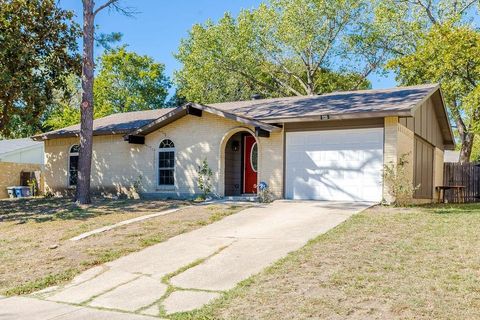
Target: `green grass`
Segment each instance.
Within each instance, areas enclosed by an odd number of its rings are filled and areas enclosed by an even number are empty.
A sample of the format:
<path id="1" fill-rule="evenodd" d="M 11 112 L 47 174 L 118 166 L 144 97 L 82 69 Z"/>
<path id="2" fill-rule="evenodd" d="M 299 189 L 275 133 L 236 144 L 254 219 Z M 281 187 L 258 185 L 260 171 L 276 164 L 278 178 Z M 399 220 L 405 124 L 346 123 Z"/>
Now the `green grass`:
<path id="1" fill-rule="evenodd" d="M 21 285 L 16 286 L 9 289 L 3 293 L 8 296 L 14 295 L 18 295 L 27 294 L 36 291 L 68 281 L 72 279 L 78 273 L 77 269 L 71 268 L 73 269 L 68 269 L 59 273 L 54 274 L 50 274 L 42 278 L 27 282 Z"/>
<path id="2" fill-rule="evenodd" d="M 353 217 L 329 232 L 309 242 L 304 248 L 289 255 L 261 273 L 248 279 L 212 303 L 197 311 L 172 315 L 173 319 L 371 319 L 480 319 L 480 204 L 465 204 L 461 205 L 435 205 L 407 208 L 375 207 Z"/>
<path id="3" fill-rule="evenodd" d="M 190 207 L 176 212 L 113 229 L 78 241 L 70 241 L 70 237 L 107 225 L 142 215 L 154 213 L 184 203 L 177 201 L 95 199 L 93 204 L 87 207 L 78 207 L 68 199 L 37 199 L 0 200 L 0 294 L 5 295 L 27 294 L 51 286 L 65 283 L 77 274 L 91 267 L 111 261 L 130 253 L 161 242 L 180 234 L 193 230 L 239 211 L 244 208 L 227 205 L 210 205 Z"/>

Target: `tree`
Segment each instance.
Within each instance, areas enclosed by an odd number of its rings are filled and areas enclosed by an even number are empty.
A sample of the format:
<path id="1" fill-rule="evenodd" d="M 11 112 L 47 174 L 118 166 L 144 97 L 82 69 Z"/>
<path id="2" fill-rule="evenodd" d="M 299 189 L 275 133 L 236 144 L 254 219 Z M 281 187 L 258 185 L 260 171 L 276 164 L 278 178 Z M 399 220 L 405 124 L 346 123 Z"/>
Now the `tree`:
<path id="1" fill-rule="evenodd" d="M 111 8 L 126 15 L 131 15 L 132 12 L 119 6 L 119 0 L 108 0 L 95 9 L 94 0 L 83 0 L 83 44 L 82 67 L 82 100 L 80 110 L 81 119 L 80 130 L 80 145 L 78 167 L 78 175 L 76 195 L 76 201 L 81 204 L 87 204 L 91 203 L 90 192 L 91 166 L 92 156 L 93 132 L 93 116 L 94 112 L 93 99 L 94 73 L 94 52 L 95 18 L 98 13 L 107 8 Z"/>
<path id="2" fill-rule="evenodd" d="M 99 60 L 100 70 L 95 80 L 94 88 L 95 110 L 95 117 L 101 117 L 114 113 L 143 110 L 154 109 L 165 107 L 168 93 L 168 89 L 171 85 L 169 80 L 164 74 L 165 65 L 155 62 L 151 57 L 139 55 L 133 52 L 128 52 L 125 47 L 121 47 L 105 52 Z"/>
<path id="3" fill-rule="evenodd" d="M 71 74 L 67 79 L 65 88 L 62 90 L 57 90 L 54 94 L 54 100 L 51 106 L 46 111 L 43 116 L 45 119 L 43 123 L 43 129 L 46 131 L 59 129 L 80 123 L 80 108 L 79 108 L 81 101 L 81 80 L 77 75 Z"/>
<path id="4" fill-rule="evenodd" d="M 55 90 L 65 86 L 65 79 L 68 74 L 79 72 L 80 61 L 78 56 L 76 39 L 79 34 L 79 29 L 73 20 L 73 13 L 57 7 L 54 0 L 0 0 L 0 134 L 5 137 L 33 134 L 41 128 L 42 114 L 52 102 Z"/>
<path id="5" fill-rule="evenodd" d="M 455 123 L 462 144 L 460 152 L 460 162 L 469 162 L 474 141 L 475 133 L 480 133 L 480 32 L 467 26 L 454 27 L 450 24 L 434 26 L 431 30 L 418 45 L 414 53 L 390 61 L 388 66 L 396 71 L 398 79 L 405 84 L 412 84 L 430 82 L 441 82 L 445 100 Z"/>
<path id="6" fill-rule="evenodd" d="M 362 13 L 370 7 L 367 1 L 341 0 L 272 0 L 256 9 L 242 11 L 236 19 L 227 13 L 217 24 L 209 21 L 204 25 L 195 25 L 190 32 L 188 37 L 182 41 L 176 57 L 183 64 L 183 68 L 175 75 L 180 95 L 185 96 L 188 100 L 206 103 L 229 100 L 248 99 L 254 92 L 269 96 L 309 95 L 339 90 L 365 88 L 370 85 L 366 78 L 376 68 L 379 62 L 374 59 L 365 59 L 367 51 L 363 57 L 358 52 L 362 47 L 353 45 L 356 43 L 354 35 L 361 33 L 362 20 L 370 18 Z"/>
<path id="7" fill-rule="evenodd" d="M 447 106 L 456 126 L 461 143 L 461 162 L 469 161 L 471 150 L 478 121 L 471 103 L 465 104 L 467 95 L 471 97 L 476 95 L 475 70 L 477 64 L 475 51 L 478 55 L 477 32 L 471 17 L 477 15 L 480 1 L 474 0 L 375 0 L 375 19 L 369 29 L 370 33 L 368 37 L 374 45 L 389 53 L 389 62 L 386 68 L 395 71 L 398 81 L 407 85 L 436 82 L 441 82 Z"/>

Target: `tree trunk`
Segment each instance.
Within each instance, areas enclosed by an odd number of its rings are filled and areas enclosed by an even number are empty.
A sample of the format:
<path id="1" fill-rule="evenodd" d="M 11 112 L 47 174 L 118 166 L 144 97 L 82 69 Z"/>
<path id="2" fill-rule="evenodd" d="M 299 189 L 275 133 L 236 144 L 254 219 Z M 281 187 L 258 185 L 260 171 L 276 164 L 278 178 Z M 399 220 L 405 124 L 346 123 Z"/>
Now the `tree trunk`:
<path id="1" fill-rule="evenodd" d="M 470 158 L 472 150 L 474 138 L 474 134 L 470 132 L 466 133 L 465 133 L 461 136 L 462 144 L 460 151 L 459 162 L 463 164 L 464 163 L 468 163 L 470 160 Z"/>
<path id="2" fill-rule="evenodd" d="M 76 201 L 81 204 L 88 204 L 91 202 L 90 193 L 90 183 L 92 155 L 93 131 L 93 102 L 94 60 L 93 52 L 94 48 L 94 0 L 83 0 L 83 50 L 82 73 L 82 90 L 81 115 L 80 142 L 78 169 L 78 177 L 76 195 Z"/>

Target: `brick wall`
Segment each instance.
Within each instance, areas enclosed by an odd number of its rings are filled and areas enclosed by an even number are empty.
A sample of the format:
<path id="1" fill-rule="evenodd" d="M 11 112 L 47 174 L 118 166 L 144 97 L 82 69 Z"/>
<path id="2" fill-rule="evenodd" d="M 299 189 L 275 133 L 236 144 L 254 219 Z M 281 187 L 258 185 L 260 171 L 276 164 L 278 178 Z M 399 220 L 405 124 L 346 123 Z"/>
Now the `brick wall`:
<path id="1" fill-rule="evenodd" d="M 92 178 L 92 190 L 99 192 L 124 192 L 132 186 L 134 181 L 142 177 L 141 188 L 143 193 L 152 194 L 174 194 L 180 196 L 185 196 L 199 193 L 197 186 L 197 167 L 203 159 L 206 159 L 214 174 L 213 179 L 213 192 L 223 197 L 224 191 L 224 149 L 228 140 L 235 132 L 247 130 L 252 133 L 254 128 L 246 126 L 242 126 L 237 122 L 204 112 L 202 117 L 186 116 L 146 136 L 145 145 L 130 144 L 124 141 L 122 135 L 98 136 L 94 137 L 93 149 Z M 283 133 L 273 133 L 270 138 L 257 138 L 259 149 L 259 180 L 267 182 L 276 196 L 281 198 L 283 189 Z M 56 193 L 65 193 L 69 191 L 68 184 L 68 158 L 69 148 L 78 142 L 78 138 L 66 138 L 45 141 L 45 169 L 46 185 L 48 189 Z M 157 167 L 158 147 L 161 141 L 166 138 L 171 139 L 175 145 L 176 158 L 175 179 L 175 187 L 157 187 Z"/>
<path id="2" fill-rule="evenodd" d="M 10 162 L 0 162 L 0 199 L 4 198 L 8 198 L 8 194 L 6 188 L 12 186 L 20 186 L 20 174 L 22 171 L 25 172 L 42 171 L 41 165 L 37 164 L 16 163 Z M 39 181 L 40 192 L 42 191 L 43 181 Z"/>
<path id="3" fill-rule="evenodd" d="M 409 180 L 413 182 L 413 167 L 414 145 L 414 133 L 406 127 L 399 123 L 398 117 L 385 117 L 384 121 L 384 132 L 385 136 L 384 139 L 384 165 L 392 165 L 396 166 L 400 157 L 405 156 L 408 162 L 406 170 Z M 383 197 L 386 202 L 390 203 L 394 200 L 393 196 L 389 193 L 388 186 L 384 183 Z"/>

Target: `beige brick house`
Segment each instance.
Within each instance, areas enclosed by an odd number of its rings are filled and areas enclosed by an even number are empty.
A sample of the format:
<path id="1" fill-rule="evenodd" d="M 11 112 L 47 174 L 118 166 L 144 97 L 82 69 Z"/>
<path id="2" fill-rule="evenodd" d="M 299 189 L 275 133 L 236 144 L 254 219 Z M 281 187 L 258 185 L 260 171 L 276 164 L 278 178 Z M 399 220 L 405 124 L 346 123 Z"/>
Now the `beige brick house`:
<path id="1" fill-rule="evenodd" d="M 137 184 L 144 196 L 189 198 L 198 194 L 197 167 L 205 159 L 213 172 L 213 192 L 218 196 L 235 196 L 256 194 L 260 182 L 265 182 L 276 197 L 294 199 L 377 201 L 390 198 L 383 182 L 383 164 L 395 163 L 405 153 L 409 159 L 410 167 L 408 173 L 413 183 L 420 186 L 414 197 L 426 202 L 434 198 L 435 186 L 443 183 L 443 150 L 454 148 L 454 141 L 439 85 L 425 85 L 380 90 L 369 90 L 333 93 L 324 95 L 243 101 L 206 105 L 187 103 L 183 107 L 117 114 L 95 120 L 92 171 L 92 189 L 102 193 L 121 193 Z M 55 193 L 65 193 L 75 188 L 78 156 L 78 125 L 35 136 L 34 140 L 43 140 L 45 144 L 45 187 Z"/>

